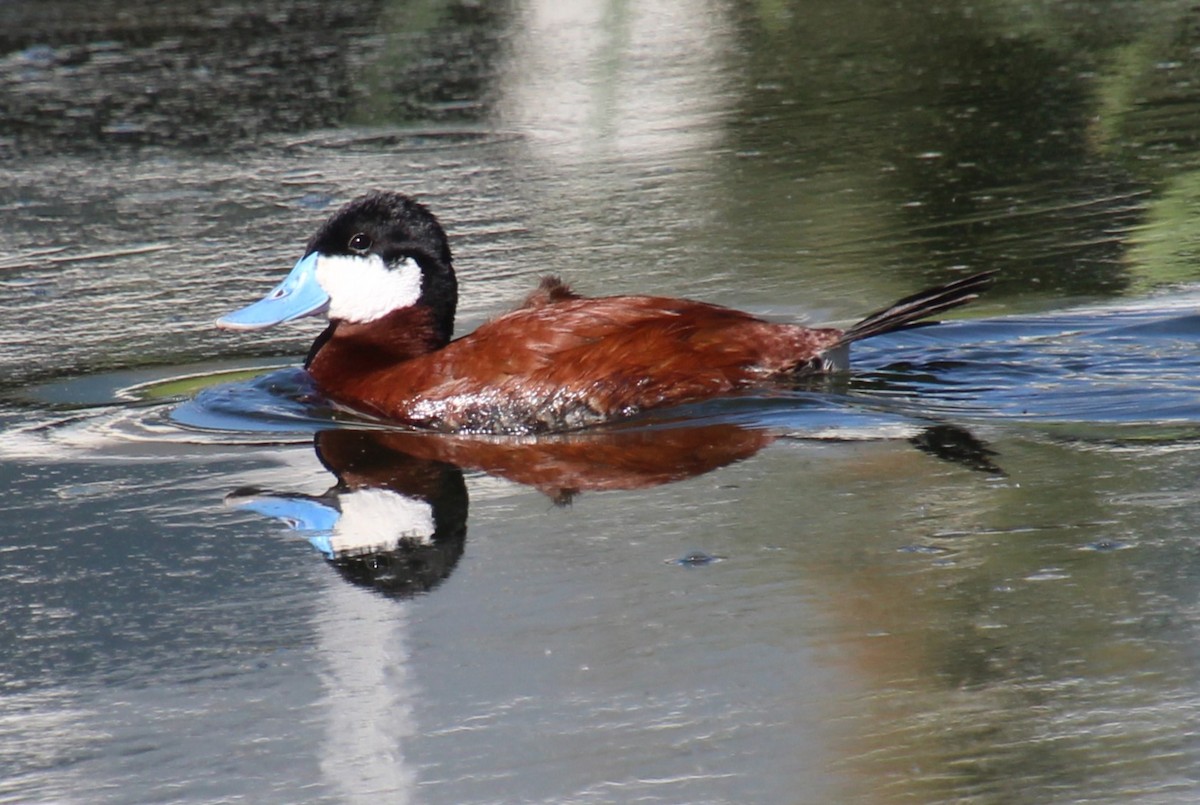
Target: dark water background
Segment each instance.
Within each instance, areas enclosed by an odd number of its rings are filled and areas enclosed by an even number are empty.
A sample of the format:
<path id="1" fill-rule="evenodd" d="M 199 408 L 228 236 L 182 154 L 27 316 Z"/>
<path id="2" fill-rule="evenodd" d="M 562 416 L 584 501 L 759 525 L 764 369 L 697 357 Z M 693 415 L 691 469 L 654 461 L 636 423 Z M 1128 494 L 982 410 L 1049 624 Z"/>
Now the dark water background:
<path id="1" fill-rule="evenodd" d="M 1200 9 L 1192 2 L 522 3 L 124 2 L 0 2 L 0 541 L 0 802 L 1193 802 L 1200 793 L 1200 493 Z M 335 206 L 369 188 L 403 189 L 429 203 L 450 230 L 462 287 L 460 333 L 506 308 L 545 273 L 560 273 L 586 294 L 632 291 L 695 296 L 787 320 L 848 321 L 923 286 L 989 267 L 1001 270 L 997 287 L 956 322 L 861 344 L 851 378 L 698 407 L 618 433 L 527 443 L 452 441 L 366 430 L 315 402 L 295 365 L 317 331 L 312 321 L 240 337 L 214 330 L 212 319 L 261 295 L 294 262 L 311 230 Z M 433 540 L 396 550 L 398 522 L 428 522 Z M 338 551 L 352 537 L 372 546 L 365 560 Z"/>

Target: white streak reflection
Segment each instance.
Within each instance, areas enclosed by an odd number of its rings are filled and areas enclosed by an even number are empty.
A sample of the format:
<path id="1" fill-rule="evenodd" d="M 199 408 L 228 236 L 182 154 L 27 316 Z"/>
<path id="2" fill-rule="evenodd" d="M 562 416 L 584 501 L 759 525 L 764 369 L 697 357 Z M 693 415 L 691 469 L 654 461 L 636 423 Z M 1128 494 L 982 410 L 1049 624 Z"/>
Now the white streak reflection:
<path id="1" fill-rule="evenodd" d="M 325 745 L 320 758 L 321 774 L 333 790 L 339 791 L 340 800 L 351 803 L 412 802 L 417 774 L 404 762 L 403 743 L 416 732 L 412 706 L 414 692 L 408 676 L 408 654 L 405 642 L 408 610 L 401 604 L 383 599 L 365 590 L 352 587 L 331 573 L 316 632 L 325 666 L 322 677 L 326 692 Z"/>

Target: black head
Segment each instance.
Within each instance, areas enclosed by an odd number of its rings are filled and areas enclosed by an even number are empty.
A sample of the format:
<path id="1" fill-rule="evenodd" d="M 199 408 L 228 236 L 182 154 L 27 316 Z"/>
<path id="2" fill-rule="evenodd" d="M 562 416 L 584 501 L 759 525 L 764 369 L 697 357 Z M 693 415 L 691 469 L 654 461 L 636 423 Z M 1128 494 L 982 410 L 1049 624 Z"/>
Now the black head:
<path id="1" fill-rule="evenodd" d="M 322 258 L 317 277 L 330 296 L 330 319 L 353 318 L 346 313 L 364 305 L 368 309 L 357 320 L 363 320 L 378 312 L 370 309 L 370 305 L 395 294 L 368 277 L 360 276 L 357 266 L 369 263 L 397 273 L 414 262 L 420 267 L 419 303 L 431 309 L 447 341 L 451 335 L 457 300 L 457 284 L 449 245 L 443 228 L 425 206 L 402 194 L 391 192 L 373 192 L 351 201 L 329 218 L 311 238 L 306 249 L 306 256 L 317 252 Z M 350 258 L 344 260 L 324 258 Z"/>
<path id="2" fill-rule="evenodd" d="M 377 253 L 387 261 L 389 257 L 387 250 L 402 244 L 417 245 L 449 269 L 453 260 L 447 238 L 437 219 L 425 206 L 405 195 L 393 192 L 372 192 L 347 203 L 325 222 L 309 241 L 305 254 L 316 251 L 330 255 L 351 255 L 362 254 L 366 251 Z M 366 235 L 371 245 L 364 241 L 354 241 L 355 235 Z"/>

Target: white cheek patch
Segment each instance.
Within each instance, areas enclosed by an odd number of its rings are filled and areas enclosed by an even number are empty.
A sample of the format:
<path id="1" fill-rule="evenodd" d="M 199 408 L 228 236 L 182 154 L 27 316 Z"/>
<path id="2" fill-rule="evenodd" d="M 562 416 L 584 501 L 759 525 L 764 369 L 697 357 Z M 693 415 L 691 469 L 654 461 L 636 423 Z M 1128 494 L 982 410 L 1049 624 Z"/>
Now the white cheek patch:
<path id="1" fill-rule="evenodd" d="M 315 277 L 329 297 L 328 317 L 356 323 L 366 323 L 377 319 L 393 311 L 414 305 L 421 297 L 422 271 L 414 259 L 408 257 L 389 267 L 377 254 L 363 256 L 318 255 Z"/>
<path id="2" fill-rule="evenodd" d="M 394 550 L 402 539 L 425 544 L 431 543 L 436 529 L 431 504 L 382 489 L 367 488 L 340 495 L 338 499 L 341 515 L 330 535 L 330 546 L 335 556 L 383 550 Z"/>

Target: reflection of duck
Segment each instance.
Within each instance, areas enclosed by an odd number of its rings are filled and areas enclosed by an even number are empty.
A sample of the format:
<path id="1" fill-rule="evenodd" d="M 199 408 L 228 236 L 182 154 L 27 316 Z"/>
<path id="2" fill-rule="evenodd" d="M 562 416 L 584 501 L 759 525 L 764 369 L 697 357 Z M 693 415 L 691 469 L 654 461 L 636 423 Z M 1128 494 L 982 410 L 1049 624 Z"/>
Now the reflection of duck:
<path id="1" fill-rule="evenodd" d="M 337 484 L 321 496 L 242 489 L 228 494 L 227 504 L 281 519 L 308 536 L 311 543 L 350 581 L 375 588 L 386 594 L 404 596 L 429 590 L 447 577 L 461 556 L 465 545 L 468 496 L 461 469 L 449 463 L 411 456 L 380 443 L 373 432 L 334 430 L 318 433 L 314 442 L 318 458 L 337 478 Z"/>
<path id="2" fill-rule="evenodd" d="M 640 489 L 694 477 L 749 457 L 776 438 L 768 432 L 725 423 L 698 426 L 565 434 L 524 441 L 500 437 L 460 436 L 401 431 L 372 433 L 374 439 L 387 449 L 434 461 L 451 463 L 464 469 L 477 470 L 537 489 L 562 504 L 579 492 Z"/>
<path id="3" fill-rule="evenodd" d="M 243 489 L 226 496 L 230 505 L 283 519 L 306 536 L 347 579 L 397 596 L 430 590 L 450 573 L 465 547 L 468 500 L 462 469 L 480 471 L 540 490 L 558 503 L 568 503 L 577 492 L 647 488 L 697 476 L 751 456 L 776 439 L 770 432 L 719 423 L 568 434 L 525 440 L 480 436 L 463 436 L 406 431 L 332 430 L 318 433 L 314 443 L 319 460 L 337 477 L 337 484 L 321 496 Z M 987 472 L 1000 472 L 990 461 L 991 452 L 970 434 L 943 424 L 929 428 L 911 441 L 922 450 Z"/>
<path id="4" fill-rule="evenodd" d="M 768 433 L 728 425 L 548 437 L 530 442 L 414 432 L 331 430 L 318 433 L 314 443 L 319 460 L 337 477 L 337 484 L 321 496 L 239 489 L 227 496 L 227 504 L 281 519 L 305 535 L 347 579 L 399 597 L 429 590 L 449 575 L 464 550 L 468 499 L 461 468 L 481 471 L 537 488 L 563 504 L 579 491 L 644 488 L 696 476 L 754 454 L 773 439 Z"/>
<path id="5" fill-rule="evenodd" d="M 263 300 L 217 321 L 228 329 L 258 329 L 303 316 L 327 313 L 331 323 L 313 345 L 305 365 L 325 395 L 351 407 L 397 421 L 439 430 L 515 433 L 562 431 L 610 421 L 641 411 L 712 398 L 766 382 L 847 368 L 850 343 L 901 328 L 972 300 L 990 281 L 990 274 L 980 274 L 910 296 L 844 330 L 767 322 L 747 313 L 695 301 L 643 296 L 581 297 L 556 280 L 547 278 L 520 308 L 487 323 L 468 336 L 451 341 L 458 289 L 445 234 L 432 214 L 405 195 L 376 192 L 346 205 L 321 227 L 288 277 Z"/>

